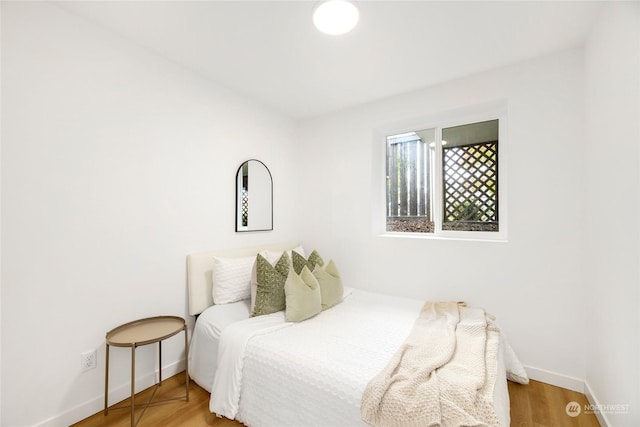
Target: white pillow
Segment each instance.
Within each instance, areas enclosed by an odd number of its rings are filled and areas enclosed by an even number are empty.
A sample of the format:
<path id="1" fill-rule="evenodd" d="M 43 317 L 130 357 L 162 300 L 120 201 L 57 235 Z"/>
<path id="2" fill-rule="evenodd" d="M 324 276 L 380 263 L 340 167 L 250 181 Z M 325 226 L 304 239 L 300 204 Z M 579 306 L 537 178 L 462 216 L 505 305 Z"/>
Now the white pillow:
<path id="1" fill-rule="evenodd" d="M 253 257 L 253 262 L 252 269 L 250 277 L 250 286 L 251 308 L 251 312 L 252 314 L 255 306 L 257 288 L 257 272 L 255 258 L 256 260 L 257 254 L 256 257 Z M 275 265 L 282 255 L 283 251 L 273 251 L 268 250 L 258 253 L 262 256 L 270 263 L 273 265 Z M 305 255 L 304 249 L 301 245 L 292 250 L 286 251 L 289 256 L 290 261 L 292 257 L 291 255 L 293 250 L 304 257 Z"/>
<path id="2" fill-rule="evenodd" d="M 250 298 L 251 294 L 251 279 L 252 269 L 255 262 L 255 257 L 230 258 L 218 257 L 213 257 L 212 281 L 213 285 L 212 292 L 213 300 L 215 304 L 226 304 Z"/>

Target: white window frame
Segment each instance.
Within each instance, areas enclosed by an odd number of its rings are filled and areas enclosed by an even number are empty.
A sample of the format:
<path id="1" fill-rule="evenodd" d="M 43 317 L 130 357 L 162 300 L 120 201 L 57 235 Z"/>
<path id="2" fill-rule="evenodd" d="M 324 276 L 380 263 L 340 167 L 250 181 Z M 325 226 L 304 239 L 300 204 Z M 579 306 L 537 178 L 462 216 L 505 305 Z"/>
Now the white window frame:
<path id="1" fill-rule="evenodd" d="M 374 181 L 374 211 L 373 216 L 374 234 L 381 237 L 457 240 L 504 242 L 508 241 L 508 218 L 507 157 L 508 139 L 506 102 L 498 101 L 493 103 L 455 110 L 380 128 L 375 132 L 374 153 L 374 169 L 377 177 Z M 499 120 L 498 167 L 498 206 L 499 232 L 478 231 L 458 231 L 442 229 L 443 194 L 442 139 L 442 129 L 496 119 Z M 434 233 L 408 232 L 386 232 L 386 176 L 387 136 L 417 131 L 434 127 L 436 131 L 435 162 L 436 166 L 433 207 Z"/>

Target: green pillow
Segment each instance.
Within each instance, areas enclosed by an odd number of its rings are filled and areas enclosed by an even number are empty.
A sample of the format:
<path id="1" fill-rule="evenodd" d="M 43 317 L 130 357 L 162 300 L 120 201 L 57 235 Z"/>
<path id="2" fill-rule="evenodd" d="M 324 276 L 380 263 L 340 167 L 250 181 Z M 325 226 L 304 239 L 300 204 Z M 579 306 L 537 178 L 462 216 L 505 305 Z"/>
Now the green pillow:
<path id="1" fill-rule="evenodd" d="M 314 316 L 322 311 L 321 300 L 320 286 L 317 280 L 310 270 L 305 265 L 299 276 L 292 268 L 290 271 L 285 283 L 286 308 L 285 315 L 285 320 L 289 322 L 299 322 Z"/>
<path id="2" fill-rule="evenodd" d="M 260 254 L 257 255 L 256 262 L 256 274 L 257 280 L 256 297 L 256 301 L 251 317 L 274 313 L 285 309 L 285 298 L 284 285 L 289 272 L 291 263 L 288 254 L 284 252 L 274 266 Z"/>
<path id="3" fill-rule="evenodd" d="M 333 261 L 331 259 L 326 265 L 322 266 L 318 265 L 314 268 L 313 273 L 320 286 L 322 310 L 325 310 L 342 301 L 344 290 L 340 275 Z"/>
<path id="4" fill-rule="evenodd" d="M 308 259 L 306 259 L 301 255 L 294 251 L 292 251 L 292 261 L 293 267 L 296 273 L 300 275 L 304 266 L 308 267 L 312 272 L 316 265 L 324 266 L 324 262 L 316 250 L 313 250 Z"/>

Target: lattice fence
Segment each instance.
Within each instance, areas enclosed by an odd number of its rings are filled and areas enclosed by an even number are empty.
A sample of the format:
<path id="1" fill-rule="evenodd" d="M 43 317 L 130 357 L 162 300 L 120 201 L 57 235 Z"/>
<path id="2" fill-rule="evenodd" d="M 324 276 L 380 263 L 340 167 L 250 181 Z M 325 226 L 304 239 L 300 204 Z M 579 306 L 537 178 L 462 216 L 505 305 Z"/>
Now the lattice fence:
<path id="1" fill-rule="evenodd" d="M 243 188 L 242 191 L 241 207 L 242 211 L 242 226 L 246 227 L 247 225 L 248 227 L 248 192 L 247 190 Z"/>
<path id="2" fill-rule="evenodd" d="M 488 231 L 497 231 L 498 213 L 498 143 L 497 141 L 461 146 L 443 147 L 443 162 L 444 178 L 443 182 L 444 214 L 443 229 L 447 223 L 460 222 L 467 224 L 489 223 Z M 450 224 L 449 229 L 459 229 L 455 225 Z"/>

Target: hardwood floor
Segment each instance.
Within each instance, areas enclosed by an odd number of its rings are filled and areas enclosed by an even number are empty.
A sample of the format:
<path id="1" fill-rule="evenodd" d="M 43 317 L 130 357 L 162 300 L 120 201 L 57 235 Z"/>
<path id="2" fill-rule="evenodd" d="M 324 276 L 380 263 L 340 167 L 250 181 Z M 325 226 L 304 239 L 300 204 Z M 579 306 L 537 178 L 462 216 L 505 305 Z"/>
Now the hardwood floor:
<path id="1" fill-rule="evenodd" d="M 184 399 L 148 407 L 136 427 L 177 427 L 204 426 L 227 427 L 243 427 L 241 423 L 224 418 L 219 418 L 208 411 L 209 401 L 209 393 L 200 387 L 191 380 L 188 404 Z M 106 417 L 102 411 L 70 427 L 130 427 L 131 423 L 130 409 L 131 399 L 127 399 L 110 407 L 123 407 L 123 409 L 110 409 Z M 184 372 L 169 378 L 165 379 L 154 396 L 154 400 L 168 399 L 185 395 Z M 153 391 L 153 387 L 136 394 L 136 402 L 146 402 Z M 137 408 L 135 412 L 135 419 L 138 420 L 144 408 Z"/>
<path id="2" fill-rule="evenodd" d="M 529 385 L 524 385 L 508 382 L 511 413 L 511 426 L 532 426 L 536 427 L 575 426 L 584 427 L 599 426 L 598 420 L 594 414 L 585 414 L 583 410 L 575 417 L 567 416 L 567 406 L 571 401 L 579 404 L 580 408 L 584 408 L 588 401 L 584 394 L 531 380 Z"/>
<path id="3" fill-rule="evenodd" d="M 581 413 L 576 417 L 571 417 L 566 414 L 566 407 L 569 402 L 575 401 L 583 408 L 588 402 L 583 394 L 534 381 L 527 385 L 521 385 L 508 382 L 511 405 L 511 426 L 552 427 L 575 426 L 584 427 L 599 426 L 595 415 Z M 149 407 L 136 426 L 143 427 L 213 426 L 218 427 L 243 427 L 240 423 L 213 415 L 208 411 L 209 393 L 191 381 L 190 386 L 190 399 L 188 403 L 182 400 Z M 130 427 L 129 399 L 113 406 L 124 406 L 124 409 L 110 409 L 107 417 L 101 412 L 71 426 L 74 427 Z M 165 380 L 153 399 L 166 399 L 184 395 L 184 372 Z M 145 402 L 153 392 L 152 388 L 136 394 L 136 402 Z M 144 409 L 140 408 L 136 412 L 136 421 Z"/>

